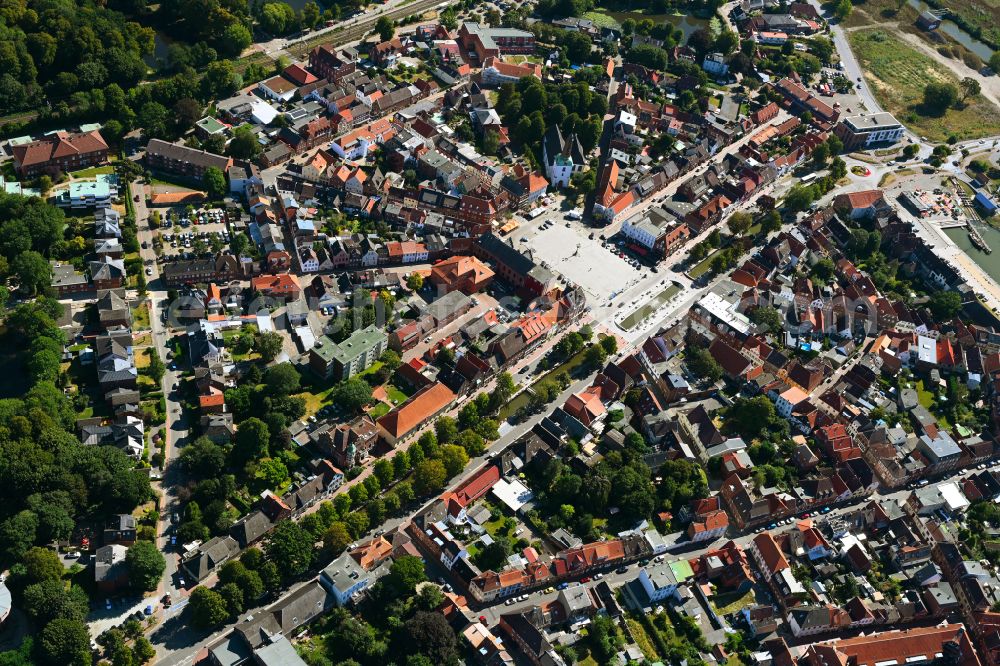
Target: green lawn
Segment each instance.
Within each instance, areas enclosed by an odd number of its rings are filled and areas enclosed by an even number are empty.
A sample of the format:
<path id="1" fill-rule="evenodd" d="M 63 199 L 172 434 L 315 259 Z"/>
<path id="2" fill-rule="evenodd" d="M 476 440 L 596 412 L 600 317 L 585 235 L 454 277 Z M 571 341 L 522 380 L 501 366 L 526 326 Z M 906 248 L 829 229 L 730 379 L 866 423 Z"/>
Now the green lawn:
<path id="1" fill-rule="evenodd" d="M 305 416 L 309 416 L 315 414 L 328 400 L 331 389 L 327 389 L 319 392 L 309 391 L 305 391 L 295 394 L 294 397 L 301 397 L 305 402 Z"/>
<path id="2" fill-rule="evenodd" d="M 725 615 L 737 611 L 754 603 L 755 599 L 754 591 L 751 589 L 741 596 L 735 593 L 730 593 L 715 595 L 711 601 L 718 614 Z"/>
<path id="3" fill-rule="evenodd" d="M 105 174 L 110 174 L 114 173 L 114 167 L 110 165 L 93 167 L 70 173 L 69 176 L 76 179 L 92 178 L 98 175 Z"/>
<path id="4" fill-rule="evenodd" d="M 622 320 L 621 325 L 626 330 L 630 330 L 668 301 L 674 296 L 681 291 L 681 287 L 671 282 L 671 283 L 649 302 L 644 305 Z"/>
<path id="5" fill-rule="evenodd" d="M 934 394 L 925 388 L 923 380 L 918 380 L 916 383 L 916 388 L 918 395 L 918 403 L 929 410 L 933 410 L 934 404 Z"/>
<path id="6" fill-rule="evenodd" d="M 857 30 L 848 34 L 851 47 L 861 64 L 872 91 L 882 106 L 919 134 L 935 141 L 944 141 L 951 133 L 963 140 L 1000 134 L 1000 110 L 980 96 L 973 98 L 961 109 L 950 109 L 942 116 L 932 116 L 921 113 L 922 94 L 925 86 L 933 82 L 945 82 L 957 85 L 959 81 L 952 73 L 929 57 L 915 50 L 887 30 L 873 28 Z"/>
<path id="7" fill-rule="evenodd" d="M 943 428 L 950 429 L 950 425 L 947 419 L 936 406 L 935 402 L 935 394 L 925 387 L 923 380 L 918 380 L 915 385 L 918 395 L 918 402 L 935 416 Z"/>
<path id="8" fill-rule="evenodd" d="M 189 181 L 179 178 L 176 180 L 164 180 L 165 176 L 158 176 L 160 177 L 155 176 L 150 179 L 150 183 L 153 185 L 165 186 L 173 188 L 178 188 L 186 190 L 191 190 L 196 189 L 196 183 L 193 181 Z"/>
<path id="9" fill-rule="evenodd" d="M 398 405 L 404 402 L 408 399 L 409 395 L 392 384 L 387 384 L 385 387 L 387 395 L 390 400 L 394 405 Z"/>
<path id="10" fill-rule="evenodd" d="M 377 419 L 383 416 L 389 412 L 392 408 L 388 403 L 380 402 L 368 412 L 369 416 L 373 419 Z"/>
<path id="11" fill-rule="evenodd" d="M 710 270 L 711 260 L 715 253 L 714 252 L 688 271 L 688 273 L 692 278 L 699 278 Z"/>
<path id="12" fill-rule="evenodd" d="M 132 313 L 133 319 L 133 331 L 151 329 L 148 302 L 142 302 L 140 305 L 133 309 Z"/>
<path id="13" fill-rule="evenodd" d="M 375 361 L 373 364 L 357 375 L 359 377 L 363 378 L 373 374 L 380 369 L 382 365 L 382 361 Z"/>
<path id="14" fill-rule="evenodd" d="M 638 647 L 649 662 L 657 661 L 659 657 L 651 639 L 640 622 L 632 618 L 627 618 L 626 621 Z"/>

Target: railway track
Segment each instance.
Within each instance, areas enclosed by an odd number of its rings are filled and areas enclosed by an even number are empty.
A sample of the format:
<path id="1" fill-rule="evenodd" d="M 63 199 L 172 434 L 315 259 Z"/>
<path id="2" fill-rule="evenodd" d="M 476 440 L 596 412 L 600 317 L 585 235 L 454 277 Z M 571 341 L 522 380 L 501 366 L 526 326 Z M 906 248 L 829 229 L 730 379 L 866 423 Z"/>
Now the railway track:
<path id="1" fill-rule="evenodd" d="M 322 34 L 289 46 L 285 50 L 296 57 L 300 57 L 319 44 L 331 43 L 335 46 L 340 46 L 359 40 L 372 30 L 380 17 L 384 16 L 396 20 L 432 9 L 442 4 L 439 0 L 416 0 L 411 3 L 400 5 L 386 12 L 368 18 L 356 24 L 339 27 Z"/>

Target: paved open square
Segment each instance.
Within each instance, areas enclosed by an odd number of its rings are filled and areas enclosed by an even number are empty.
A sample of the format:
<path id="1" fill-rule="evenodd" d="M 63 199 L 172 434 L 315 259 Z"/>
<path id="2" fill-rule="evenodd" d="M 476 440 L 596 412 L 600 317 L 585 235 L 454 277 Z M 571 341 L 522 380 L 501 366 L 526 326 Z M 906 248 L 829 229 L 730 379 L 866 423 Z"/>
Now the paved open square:
<path id="1" fill-rule="evenodd" d="M 533 250 L 537 258 L 570 281 L 580 285 L 588 294 L 599 302 L 606 302 L 612 295 L 637 283 L 644 271 L 636 269 L 612 252 L 611 248 L 602 247 L 599 241 L 591 240 L 576 226 L 568 228 L 559 223 L 547 229 L 541 230 L 523 245 Z"/>

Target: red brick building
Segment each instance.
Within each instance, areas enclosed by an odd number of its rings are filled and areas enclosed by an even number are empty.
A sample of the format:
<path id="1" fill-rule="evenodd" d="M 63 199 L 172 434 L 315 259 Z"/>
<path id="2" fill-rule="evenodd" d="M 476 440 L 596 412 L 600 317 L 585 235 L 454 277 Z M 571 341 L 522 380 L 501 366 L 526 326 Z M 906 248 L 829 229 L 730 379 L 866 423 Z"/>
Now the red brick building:
<path id="1" fill-rule="evenodd" d="M 21 176 L 32 177 L 44 174 L 56 175 L 60 172 L 69 172 L 105 163 L 108 159 L 109 147 L 98 130 L 80 133 L 57 132 L 40 140 L 15 146 L 13 148 L 15 168 Z"/>

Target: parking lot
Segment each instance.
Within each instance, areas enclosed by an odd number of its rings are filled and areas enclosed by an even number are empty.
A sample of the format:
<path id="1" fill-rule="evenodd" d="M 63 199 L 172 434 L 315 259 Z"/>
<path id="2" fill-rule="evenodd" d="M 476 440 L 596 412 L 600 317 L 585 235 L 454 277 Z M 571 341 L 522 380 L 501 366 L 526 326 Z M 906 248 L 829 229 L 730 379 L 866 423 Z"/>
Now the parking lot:
<path id="1" fill-rule="evenodd" d="M 158 228 L 153 228 L 154 238 L 158 237 L 162 245 L 162 252 L 159 256 L 160 260 L 188 259 L 212 254 L 228 246 L 230 239 L 225 212 L 221 209 L 199 209 L 189 212 L 184 209 L 160 210 L 161 222 Z"/>
<path id="2" fill-rule="evenodd" d="M 546 229 L 541 228 L 521 246 L 534 250 L 537 259 L 570 281 L 581 286 L 588 294 L 599 302 L 606 302 L 614 295 L 638 283 L 642 276 L 649 274 L 650 269 L 640 264 L 611 242 L 602 245 L 598 239 L 589 240 L 592 230 L 573 222 L 568 227 L 557 219 L 554 224 Z"/>

